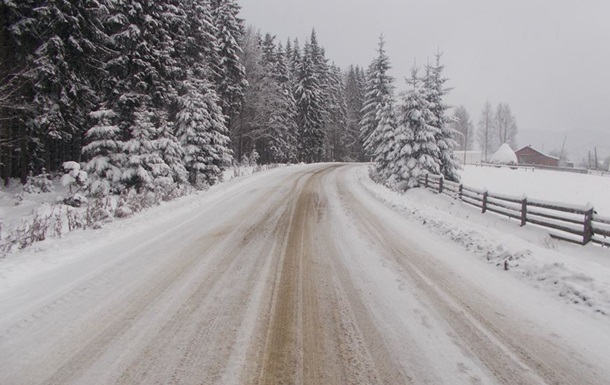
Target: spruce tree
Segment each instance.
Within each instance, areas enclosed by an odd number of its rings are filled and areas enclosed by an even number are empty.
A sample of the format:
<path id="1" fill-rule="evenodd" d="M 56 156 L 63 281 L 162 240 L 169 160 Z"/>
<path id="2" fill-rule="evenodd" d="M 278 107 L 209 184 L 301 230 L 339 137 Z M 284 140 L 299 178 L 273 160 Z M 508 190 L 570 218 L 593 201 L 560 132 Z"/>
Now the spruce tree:
<path id="1" fill-rule="evenodd" d="M 373 143 L 377 140 L 369 138 L 374 132 L 379 123 L 380 113 L 384 100 L 389 95 L 391 99 L 394 90 L 393 79 L 387 72 L 391 68 L 388 57 L 386 54 L 384 46 L 385 44 L 383 36 L 380 36 L 378 45 L 377 56 L 370 65 L 367 74 L 366 92 L 362 112 L 362 118 L 360 123 L 361 139 L 364 145 L 364 149 L 369 156 L 374 156 L 374 149 L 366 145 L 366 143 Z"/>
<path id="2" fill-rule="evenodd" d="M 165 162 L 159 151 L 158 133 L 153 121 L 152 113 L 148 112 L 143 108 L 139 108 L 134 115 L 134 123 L 129 128 L 129 139 L 123 143 L 122 151 L 125 158 L 122 166 L 121 181 L 124 186 L 128 188 L 134 188 L 140 192 L 154 190 L 156 186 L 166 186 L 174 182 L 171 176 L 171 169 Z"/>
<path id="3" fill-rule="evenodd" d="M 40 145 L 44 146 L 45 168 L 57 171 L 66 160 L 78 159 L 83 131 L 89 121 L 89 113 L 99 97 L 96 91 L 96 86 L 101 68 L 97 59 L 101 57 L 102 44 L 106 43 L 107 36 L 103 32 L 99 20 L 104 16 L 106 4 L 101 1 L 91 1 L 86 3 L 81 1 L 71 2 L 54 0 L 46 2 L 35 8 L 38 37 L 41 43 L 32 56 L 32 66 L 31 79 L 34 86 L 35 97 L 32 104 L 37 113 L 31 123 L 40 136 Z"/>
<path id="4" fill-rule="evenodd" d="M 403 96 L 403 101 L 399 108 L 397 119 L 397 127 L 395 137 L 395 145 L 393 149 L 395 158 L 388 183 L 398 190 L 403 190 L 417 186 L 419 177 L 427 172 L 439 175 L 441 166 L 440 157 L 440 150 L 437 144 L 437 138 L 440 133 L 440 129 L 432 124 L 436 120 L 430 104 L 426 97 L 426 91 L 418 74 L 418 68 L 412 68 L 411 77 L 407 82 L 410 88 Z"/>
<path id="5" fill-rule="evenodd" d="M 157 143 L 157 147 L 160 155 L 164 162 L 169 168 L 169 175 L 173 180 L 174 183 L 181 184 L 187 183 L 188 179 L 188 173 L 183 163 L 184 159 L 184 151 L 180 142 L 174 133 L 173 123 L 167 122 L 159 128 Z"/>
<path id="6" fill-rule="evenodd" d="M 346 147 L 347 131 L 347 104 L 346 99 L 345 86 L 341 70 L 338 66 L 332 65 L 329 70 L 328 77 L 328 117 L 326 137 L 326 161 L 345 161 L 349 160 Z"/>
<path id="7" fill-rule="evenodd" d="M 360 67 L 349 66 L 345 81 L 346 107 L 346 121 L 347 126 L 344 135 L 344 140 L 346 144 L 346 161 L 351 161 L 364 160 L 362 144 L 360 140 L 360 121 L 362 117 L 361 110 L 362 112 L 364 97 L 364 89 L 359 77 Z"/>
<path id="8" fill-rule="evenodd" d="M 83 147 L 83 154 L 89 159 L 84 168 L 89 177 L 88 180 L 89 184 L 88 189 L 91 195 L 100 197 L 105 196 L 112 192 L 118 192 L 122 172 L 121 168 L 124 163 L 126 158 L 122 153 L 123 145 L 121 131 L 119 127 L 116 123 L 117 119 L 117 115 L 114 111 L 107 109 L 100 109 L 91 113 L 91 119 L 97 123 L 89 129 L 86 134 L 87 145 Z"/>
<path id="9" fill-rule="evenodd" d="M 324 109 L 322 105 L 323 99 L 323 91 L 320 82 L 320 80 L 310 43 L 307 41 L 305 45 L 298 72 L 295 96 L 297 107 L 297 113 L 299 145 L 299 160 L 307 163 L 318 162 L 322 160 L 324 155 Z"/>
<path id="10" fill-rule="evenodd" d="M 372 154 L 374 154 L 374 168 L 372 174 L 373 179 L 380 183 L 387 184 L 391 177 L 395 167 L 394 165 L 397 160 L 396 145 L 396 118 L 394 110 L 394 100 L 391 95 L 386 95 L 381 104 L 379 115 L 379 122 L 375 130 L 365 143 L 366 147 L 371 149 Z"/>
<path id="11" fill-rule="evenodd" d="M 271 118 L 270 124 L 276 128 L 277 138 L 272 149 L 273 161 L 278 162 L 292 162 L 296 160 L 297 150 L 297 126 L 296 122 L 297 116 L 296 103 L 293 92 L 293 80 L 289 70 L 287 57 L 280 44 L 276 49 L 276 62 L 273 71 L 273 77 L 276 83 L 279 94 L 276 99 L 276 109 Z"/>
<path id="12" fill-rule="evenodd" d="M 218 46 L 218 73 L 215 80 L 217 93 L 220 99 L 222 110 L 225 116 L 227 123 L 227 127 L 230 127 L 232 117 L 238 112 L 241 107 L 244 95 L 244 90 L 247 85 L 245 70 L 240 58 L 240 54 L 241 50 L 239 44 L 245 32 L 243 21 L 238 15 L 241 8 L 235 0 L 210 0 L 212 20 L 216 29 L 216 38 Z"/>
<path id="13" fill-rule="evenodd" d="M 185 167 L 189 173 L 189 182 L 195 186 L 212 185 L 218 182 L 223 170 L 232 162 L 232 154 L 229 148 L 230 142 L 224 120 L 224 116 L 218 104 L 218 97 L 210 83 L 195 76 L 189 76 L 193 80 L 182 83 L 185 88 L 183 95 L 179 97 L 179 110 L 176 116 L 176 134 L 181 142 L 184 150 Z"/>
<path id="14" fill-rule="evenodd" d="M 447 79 L 443 77 L 442 73 L 445 66 L 440 64 L 441 53 L 435 54 L 435 64 L 426 66 L 426 74 L 424 78 L 425 96 L 429 103 L 433 118 L 431 124 L 439 129 L 439 133 L 435 136 L 440 153 L 439 155 L 441 164 L 440 171 L 445 178 L 454 182 L 458 182 L 460 178 L 458 172 L 461 168 L 458 160 L 454 154 L 454 150 L 458 144 L 455 138 L 458 134 L 453 125 L 453 118 L 448 116 L 446 112 L 450 107 L 444 103 L 443 98 L 450 91 L 445 86 Z"/>

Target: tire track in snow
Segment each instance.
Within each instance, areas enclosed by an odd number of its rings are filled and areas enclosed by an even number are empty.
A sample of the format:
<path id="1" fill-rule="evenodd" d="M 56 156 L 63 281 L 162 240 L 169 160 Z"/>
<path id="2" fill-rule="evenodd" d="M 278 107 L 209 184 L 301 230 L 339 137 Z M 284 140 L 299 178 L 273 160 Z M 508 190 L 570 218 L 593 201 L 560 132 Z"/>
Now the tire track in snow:
<path id="1" fill-rule="evenodd" d="M 150 310 L 158 303 L 160 298 L 184 278 L 202 261 L 202 257 L 212 252 L 228 240 L 221 233 L 202 238 L 198 249 L 188 251 L 176 257 L 167 259 L 151 273 L 140 279 L 123 294 L 119 287 L 114 291 L 113 306 L 109 306 L 100 313 L 89 314 L 87 319 L 72 326 L 69 332 L 64 332 L 46 352 L 37 351 L 33 358 L 34 362 L 38 361 L 36 370 L 19 373 L 20 379 L 14 381 L 19 384 L 32 383 L 65 384 L 78 380 L 87 370 L 92 365 L 102 357 L 110 346 L 117 343 L 132 327 L 135 322 L 144 315 L 150 316 Z M 255 226 L 247 228 L 248 224 L 242 219 L 264 214 L 269 202 L 277 195 L 278 189 L 272 188 L 255 196 L 255 202 L 242 210 L 232 214 L 233 220 L 226 221 L 232 225 L 223 227 L 231 229 L 238 234 L 248 234 Z M 61 297 L 57 301 L 75 296 L 74 292 L 94 292 L 101 277 L 110 276 L 122 267 L 121 261 L 117 266 L 113 266 Z M 292 180 L 295 185 L 304 174 L 290 175 L 282 184 L 290 184 Z M 194 216 L 199 218 L 201 213 Z M 38 323 L 45 321 L 41 318 Z"/>
<path id="2" fill-rule="evenodd" d="M 367 310 L 359 301 L 355 292 L 345 288 L 346 282 L 335 267 L 336 252 L 335 241 L 328 233 L 327 198 L 321 180 L 337 168 L 331 168 L 310 178 L 303 187 L 291 216 L 290 228 L 281 266 L 275 277 L 276 284 L 272 297 L 271 314 L 268 320 L 267 336 L 261 356 L 260 373 L 256 384 L 382 384 L 410 383 L 407 376 L 402 372 L 381 340 Z"/>

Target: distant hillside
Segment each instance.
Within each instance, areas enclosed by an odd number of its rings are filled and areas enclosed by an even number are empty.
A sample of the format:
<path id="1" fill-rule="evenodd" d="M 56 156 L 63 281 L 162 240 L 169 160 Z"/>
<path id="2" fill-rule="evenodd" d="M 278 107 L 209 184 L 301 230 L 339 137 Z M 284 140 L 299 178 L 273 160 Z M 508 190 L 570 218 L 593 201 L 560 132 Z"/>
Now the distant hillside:
<path id="1" fill-rule="evenodd" d="M 563 141 L 567 134 L 567 138 L 565 148 L 568 154 L 569 159 L 577 164 L 588 159 L 588 152 L 590 151 L 593 158 L 595 146 L 597 148 L 598 160 L 603 161 L 606 157 L 610 156 L 610 130 L 606 132 L 602 131 L 588 130 L 575 130 L 559 132 L 548 130 L 529 130 L 523 129 L 518 132 L 517 139 L 519 147 L 529 145 L 538 150 L 548 153 L 554 150 L 560 151 L 562 146 Z"/>

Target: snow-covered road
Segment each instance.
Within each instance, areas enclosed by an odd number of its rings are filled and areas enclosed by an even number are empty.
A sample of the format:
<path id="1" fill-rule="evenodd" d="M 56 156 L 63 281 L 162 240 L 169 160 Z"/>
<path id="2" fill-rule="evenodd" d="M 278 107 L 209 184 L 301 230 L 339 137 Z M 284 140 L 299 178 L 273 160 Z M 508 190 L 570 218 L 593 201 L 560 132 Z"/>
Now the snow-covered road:
<path id="1" fill-rule="evenodd" d="M 230 185 L 197 209 L 179 210 L 121 236 L 115 228 L 113 243 L 99 241 L 64 263 L 23 275 L 18 267 L 3 272 L 0 290 L 0 384 L 392 384 L 610 384 L 610 322 L 578 310 L 485 264 L 377 201 L 354 177 L 364 166 L 335 164 L 288 167 L 267 172 Z M 79 246 L 73 245 L 65 252 L 75 254 Z"/>

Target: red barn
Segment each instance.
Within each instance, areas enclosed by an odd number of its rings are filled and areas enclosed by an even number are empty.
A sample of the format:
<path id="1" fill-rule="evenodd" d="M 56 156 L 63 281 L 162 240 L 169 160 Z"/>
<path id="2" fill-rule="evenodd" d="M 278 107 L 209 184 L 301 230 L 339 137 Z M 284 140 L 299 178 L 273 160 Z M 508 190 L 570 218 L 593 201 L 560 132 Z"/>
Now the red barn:
<path id="1" fill-rule="evenodd" d="M 560 166 L 559 165 L 559 158 L 547 155 L 534 149 L 530 146 L 526 146 L 514 152 L 518 160 L 518 164 L 533 165 L 556 167 Z"/>

